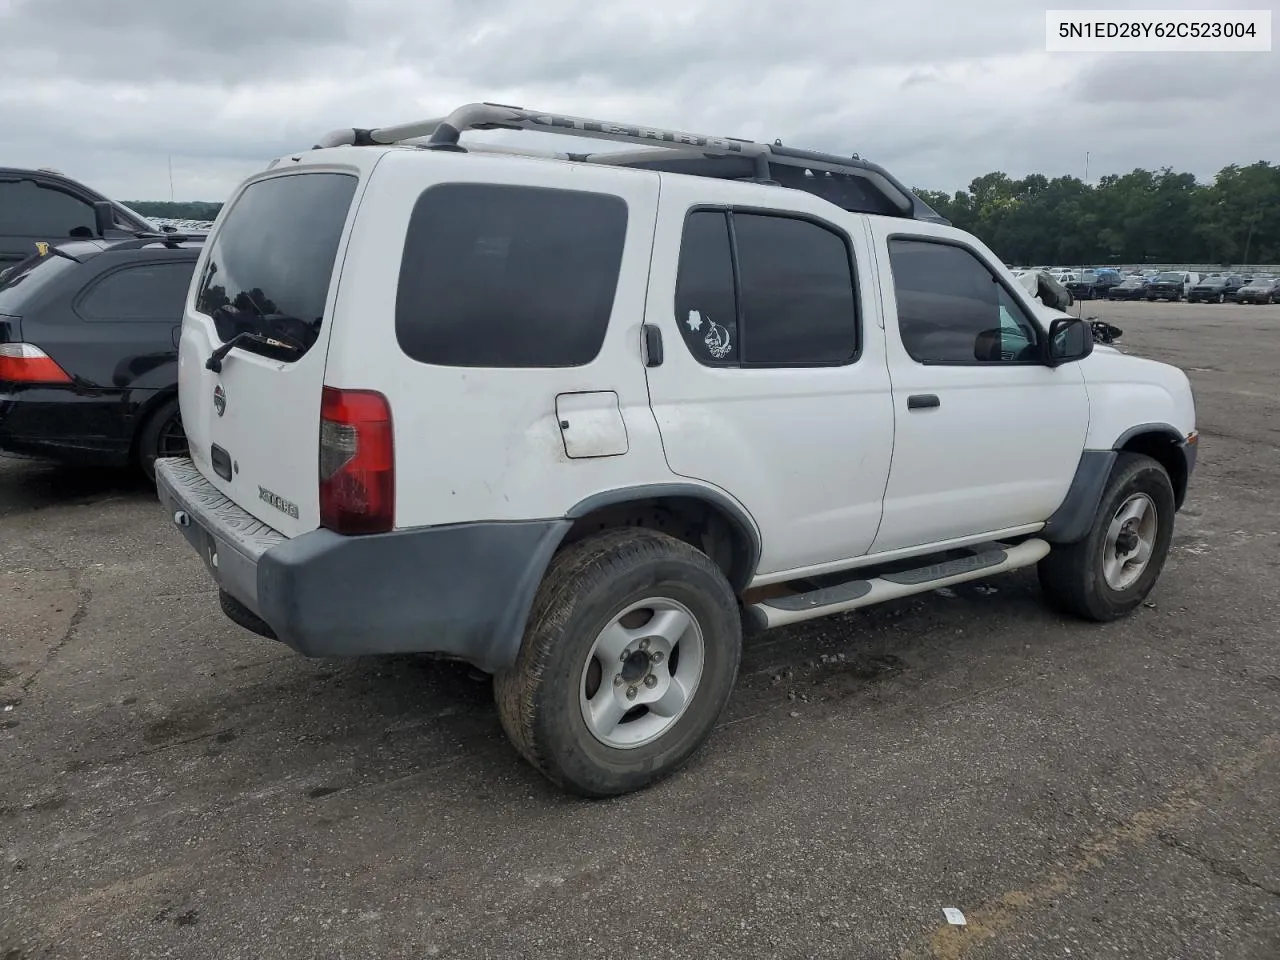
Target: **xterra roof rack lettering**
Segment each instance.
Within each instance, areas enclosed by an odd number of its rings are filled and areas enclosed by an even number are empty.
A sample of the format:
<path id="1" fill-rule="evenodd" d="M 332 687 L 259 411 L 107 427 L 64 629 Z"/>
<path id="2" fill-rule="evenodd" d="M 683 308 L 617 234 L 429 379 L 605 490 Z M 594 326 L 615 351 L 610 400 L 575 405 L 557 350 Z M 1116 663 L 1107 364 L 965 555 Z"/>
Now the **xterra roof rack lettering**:
<path id="1" fill-rule="evenodd" d="M 1159 576 L 1196 459 L 1195 409 L 1186 375 L 1171 366 L 1128 357 L 1060 310 L 1049 286 L 1025 287 L 980 241 L 942 221 L 885 170 L 863 159 L 490 104 L 469 104 L 442 118 L 327 134 L 314 149 L 282 158 L 237 188 L 202 254 L 181 334 L 180 400 L 192 456 L 159 462 L 159 491 L 179 530 L 205 559 L 230 619 L 312 657 L 421 651 L 459 658 L 493 674 L 500 720 L 520 754 L 558 785 L 591 797 L 643 788 L 679 768 L 709 736 L 733 689 L 743 635 L 1035 565 L 1046 597 L 1064 612 L 1105 622 L 1140 606 Z M 469 139 L 468 131 L 500 129 L 619 141 L 642 149 L 546 154 Z M 297 320 L 301 352 L 276 356 L 226 348 L 237 335 L 271 336 L 278 318 Z"/>

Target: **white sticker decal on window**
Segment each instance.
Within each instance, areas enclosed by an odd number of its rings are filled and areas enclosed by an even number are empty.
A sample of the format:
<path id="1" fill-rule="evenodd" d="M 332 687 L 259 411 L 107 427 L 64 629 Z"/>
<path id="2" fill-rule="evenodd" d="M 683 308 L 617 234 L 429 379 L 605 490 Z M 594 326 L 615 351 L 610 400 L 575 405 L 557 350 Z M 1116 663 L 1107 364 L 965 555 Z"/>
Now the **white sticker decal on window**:
<path id="1" fill-rule="evenodd" d="M 700 314 L 697 310 L 690 310 L 686 321 L 691 331 L 699 331 L 702 325 L 702 318 Z"/>
<path id="2" fill-rule="evenodd" d="M 709 325 L 708 332 L 704 338 L 704 342 L 711 356 L 717 360 L 725 359 L 731 349 L 730 335 L 727 329 L 707 318 Z"/>

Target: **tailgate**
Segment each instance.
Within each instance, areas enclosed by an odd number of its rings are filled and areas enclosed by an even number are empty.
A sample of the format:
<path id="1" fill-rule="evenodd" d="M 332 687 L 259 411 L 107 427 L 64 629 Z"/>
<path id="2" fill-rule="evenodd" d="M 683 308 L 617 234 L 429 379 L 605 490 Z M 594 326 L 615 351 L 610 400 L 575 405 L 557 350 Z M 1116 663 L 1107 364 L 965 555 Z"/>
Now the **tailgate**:
<path id="1" fill-rule="evenodd" d="M 251 181 L 235 197 L 213 233 L 198 268 L 181 335 L 179 387 L 181 413 L 193 460 L 209 482 L 253 517 L 289 537 L 319 526 L 318 475 L 320 408 L 329 331 L 327 323 L 359 178 L 355 173 L 305 167 Z M 238 345 L 220 357 L 220 369 L 209 369 L 210 356 L 239 336 Z"/>

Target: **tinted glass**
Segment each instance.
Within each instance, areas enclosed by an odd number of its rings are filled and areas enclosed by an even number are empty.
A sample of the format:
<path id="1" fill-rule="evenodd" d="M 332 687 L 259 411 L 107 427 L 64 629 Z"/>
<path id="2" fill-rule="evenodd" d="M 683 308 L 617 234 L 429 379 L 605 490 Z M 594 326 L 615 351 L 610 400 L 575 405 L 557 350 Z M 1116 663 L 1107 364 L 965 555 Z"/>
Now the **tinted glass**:
<path id="1" fill-rule="evenodd" d="M 415 361 L 440 365 L 499 367 L 565 367 L 587 364 L 599 353 L 611 315 L 625 239 L 628 208 L 622 199 L 611 195 L 556 189 L 480 184 L 447 184 L 426 189 L 414 206 L 405 240 L 396 306 L 396 332 L 402 350 Z"/>
<path id="2" fill-rule="evenodd" d="M 909 356 L 921 363 L 964 363 L 1036 360 L 1036 330 L 1019 305 L 978 258 L 961 247 L 928 241 L 896 240 L 889 243 L 901 338 Z"/>
<path id="3" fill-rule="evenodd" d="M 843 239 L 834 232 L 810 222 L 784 217 L 735 213 L 732 219 L 740 272 L 743 361 L 754 364 L 838 364 L 854 358 L 857 348 L 857 319 L 849 251 Z"/>
<path id="4" fill-rule="evenodd" d="M 94 236 L 95 218 L 92 206 L 61 190 L 42 186 L 29 179 L 15 182 L 0 182 L 0 233 L 32 237 L 49 240 L 60 240 L 70 237 L 74 229 L 87 236 Z"/>
<path id="5" fill-rule="evenodd" d="M 340 238 L 357 184 L 355 176 L 332 173 L 303 173 L 272 178 L 251 184 L 235 202 L 212 243 L 195 302 L 195 309 L 212 317 L 223 342 L 243 331 L 293 342 L 302 348 L 293 360 L 312 346 L 319 334 Z"/>
<path id="6" fill-rule="evenodd" d="M 77 306 L 77 311 L 87 320 L 155 320 L 177 324 L 181 323 L 187 292 L 196 262 L 192 261 L 141 264 L 114 271 L 95 283 Z"/>
<path id="7" fill-rule="evenodd" d="M 735 363 L 738 359 L 737 308 L 727 218 L 723 212 L 697 210 L 686 219 L 682 240 L 676 290 L 676 312 L 677 324 L 688 348 L 695 358 L 706 364 Z"/>
<path id="8" fill-rule="evenodd" d="M 36 298 L 61 278 L 79 269 L 79 263 L 66 257 L 52 254 L 44 256 L 34 256 L 5 268 L 0 279 L 0 314 L 23 316 Z"/>

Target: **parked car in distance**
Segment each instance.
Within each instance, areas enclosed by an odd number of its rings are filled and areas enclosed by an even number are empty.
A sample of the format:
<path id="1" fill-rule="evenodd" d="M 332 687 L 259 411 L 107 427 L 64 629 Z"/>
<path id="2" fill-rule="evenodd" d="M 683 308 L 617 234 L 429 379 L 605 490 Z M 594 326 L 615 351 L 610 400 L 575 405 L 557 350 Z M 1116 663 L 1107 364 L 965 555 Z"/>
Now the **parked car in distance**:
<path id="1" fill-rule="evenodd" d="M 1237 281 L 1236 290 L 1244 283 L 1241 278 L 1218 274 L 1206 277 L 1202 279 L 1187 291 L 1187 302 L 1208 302 L 1223 303 L 1228 299 L 1228 285 L 1233 279 Z"/>
<path id="2" fill-rule="evenodd" d="M 1253 278 L 1251 276 L 1239 275 L 1230 275 L 1224 290 L 1227 300 L 1231 301 L 1235 301 L 1238 290 L 1242 287 L 1249 284 Z"/>
<path id="3" fill-rule="evenodd" d="M 192 455 L 158 462 L 158 494 L 175 529 L 203 559 L 229 619 L 312 657 L 434 651 L 491 672 L 498 716 L 516 751 L 559 786 L 595 798 L 641 789 L 680 767 L 714 731 L 735 682 L 745 630 L 767 630 L 1037 564 L 1044 596 L 1065 612 L 1103 622 L 1139 609 L 1162 569 L 1197 452 L 1194 396 L 1181 369 L 1095 343 L 1092 325 L 1033 296 L 978 238 L 944 222 L 886 170 L 857 158 L 558 116 L 491 104 L 468 104 L 448 116 L 381 131 L 338 130 L 239 185 L 201 255 L 181 331 L 179 394 Z M 555 161 L 458 142 L 461 131 L 497 127 L 587 138 L 597 131 L 644 149 L 577 153 Z M 431 137 L 422 149 L 377 142 Z M 815 163 L 838 173 L 829 179 L 807 175 Z"/>
<path id="4" fill-rule="evenodd" d="M 1149 283 L 1146 292 L 1147 301 L 1165 300 L 1178 301 L 1183 299 L 1192 286 L 1199 278 L 1198 274 L 1182 271 L 1168 271 L 1157 274 Z"/>
<path id="5" fill-rule="evenodd" d="M 1272 279 L 1261 279 L 1255 278 L 1245 285 L 1240 287 L 1236 292 L 1236 302 L 1241 303 L 1257 304 L 1280 303 L 1280 281 Z"/>
<path id="6" fill-rule="evenodd" d="M 1147 282 L 1146 277 L 1140 276 L 1131 276 L 1125 278 L 1107 290 L 1107 298 L 1111 300 L 1131 300 L 1144 298 L 1146 294 Z"/>
<path id="7" fill-rule="evenodd" d="M 0 452 L 92 466 L 136 466 L 151 477 L 157 457 L 182 455 L 187 449 L 177 401 L 177 345 L 185 300 L 201 243 L 174 235 L 123 240 L 92 240 L 64 242 L 9 268 L 0 280 Z"/>
<path id="8" fill-rule="evenodd" d="M 122 204 L 111 200 L 94 189 L 55 171 L 0 167 L 0 270 L 37 252 L 39 243 L 61 243 L 74 238 L 85 239 L 118 233 L 123 236 L 160 232 L 154 224 Z"/>
<path id="9" fill-rule="evenodd" d="M 1083 300 L 1101 298 L 1105 297 L 1109 289 L 1122 281 L 1118 270 L 1104 269 L 1085 269 L 1079 277 L 1064 285 L 1076 300 Z"/>

